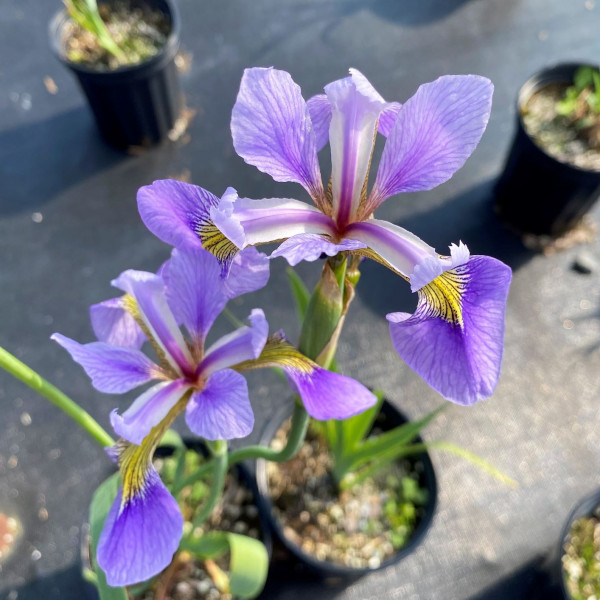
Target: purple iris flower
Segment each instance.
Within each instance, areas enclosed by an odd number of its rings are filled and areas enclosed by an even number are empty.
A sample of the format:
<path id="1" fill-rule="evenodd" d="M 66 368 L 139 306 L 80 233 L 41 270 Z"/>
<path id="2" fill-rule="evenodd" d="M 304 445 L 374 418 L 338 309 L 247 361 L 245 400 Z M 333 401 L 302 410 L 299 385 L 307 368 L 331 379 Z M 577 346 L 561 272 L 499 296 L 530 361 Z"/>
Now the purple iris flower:
<path id="1" fill-rule="evenodd" d="M 113 283 L 125 295 L 90 307 L 92 324 L 99 341 L 83 345 L 60 334 L 51 336 L 85 369 L 96 389 L 108 393 L 125 393 L 141 385 L 154 381 L 122 414 L 113 411 L 110 422 L 121 439 L 110 452 L 120 466 L 122 487 L 108 515 L 98 547 L 97 558 L 111 586 L 123 586 L 146 580 L 159 572 L 169 564 L 182 536 L 183 520 L 175 500 L 164 486 L 151 463 L 152 455 L 163 434 L 179 414 L 185 411 L 187 425 L 196 434 L 210 441 L 248 436 L 255 421 L 242 371 L 280 365 L 300 395 L 309 414 L 319 419 L 342 419 L 361 412 L 375 403 L 375 396 L 363 386 L 350 378 L 325 370 L 303 356 L 280 335 L 268 337 L 268 324 L 262 310 L 254 308 L 249 317 L 249 325 L 235 330 L 205 348 L 205 339 L 215 320 L 230 299 L 265 286 L 269 276 L 269 259 L 253 248 L 246 249 L 231 260 L 228 278 L 221 277 L 221 267 L 213 254 L 198 248 L 173 249 L 171 258 L 156 274 L 131 270 L 123 272 Z M 147 341 L 152 345 L 158 360 L 152 360 L 139 349 Z M 187 335 L 180 330 L 179 323 L 184 325 Z"/>
<path id="2" fill-rule="evenodd" d="M 424 380 L 448 400 L 467 406 L 493 394 L 499 375 L 503 348 L 505 306 L 511 277 L 510 267 L 488 256 L 471 256 L 463 242 L 450 247 L 449 256 L 443 256 L 412 233 L 392 223 L 374 218 L 373 213 L 388 197 L 404 192 L 428 190 L 448 180 L 465 162 L 478 144 L 489 118 L 493 88 L 491 81 L 481 76 L 445 76 L 424 85 L 406 103 L 386 102 L 362 74 L 351 68 L 349 77 L 325 85 L 325 93 L 305 101 L 289 73 L 271 68 L 251 68 L 244 72 L 230 126 L 236 151 L 245 161 L 280 181 L 300 183 L 312 197 L 315 207 L 294 199 L 240 199 L 231 187 L 221 199 L 196 186 L 179 187 L 176 193 L 169 182 L 157 182 L 140 190 L 137 201 L 142 219 L 154 234 L 173 245 L 189 241 L 215 252 L 225 269 L 239 248 L 284 240 L 270 257 L 284 256 L 291 265 L 342 252 L 358 254 L 378 261 L 410 282 L 411 290 L 420 296 L 415 314 L 393 313 L 387 316 L 395 350 Z M 367 182 L 377 132 L 387 138 L 372 188 Z M 332 166 L 329 186 L 323 186 L 317 153 L 329 140 Z"/>

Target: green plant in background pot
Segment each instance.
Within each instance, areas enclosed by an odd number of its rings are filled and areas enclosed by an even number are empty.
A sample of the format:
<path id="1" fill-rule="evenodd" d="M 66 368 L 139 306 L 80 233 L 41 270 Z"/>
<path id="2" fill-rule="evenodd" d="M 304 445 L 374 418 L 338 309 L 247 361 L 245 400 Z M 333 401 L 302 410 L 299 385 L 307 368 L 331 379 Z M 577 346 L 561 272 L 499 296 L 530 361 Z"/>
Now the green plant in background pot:
<path id="1" fill-rule="evenodd" d="M 557 104 L 556 109 L 558 114 L 567 118 L 577 132 L 580 138 L 584 139 L 591 148 L 600 149 L 600 69 L 588 66 L 582 66 L 575 73 L 573 77 L 573 85 L 567 88 L 563 97 Z"/>
<path id="2" fill-rule="evenodd" d="M 175 138 L 174 131 L 184 130 L 183 105 L 175 59 L 179 48 L 180 23 L 176 6 L 169 0 L 106 0 L 97 5 L 97 0 L 64 0 L 66 10 L 59 12 L 50 23 L 50 42 L 58 58 L 75 76 L 91 107 L 101 134 L 108 143 L 120 149 L 157 144 L 168 137 Z"/>
<path id="3" fill-rule="evenodd" d="M 567 63 L 541 70 L 525 82 L 520 91 L 517 102 L 517 131 L 507 159 L 505 169 L 496 187 L 496 209 L 501 218 L 520 233 L 533 234 L 538 238 L 530 240 L 543 249 L 555 239 L 579 227 L 584 221 L 585 216 L 600 195 L 600 72 L 597 66 L 578 63 Z M 584 224 L 582 231 L 591 229 Z"/>

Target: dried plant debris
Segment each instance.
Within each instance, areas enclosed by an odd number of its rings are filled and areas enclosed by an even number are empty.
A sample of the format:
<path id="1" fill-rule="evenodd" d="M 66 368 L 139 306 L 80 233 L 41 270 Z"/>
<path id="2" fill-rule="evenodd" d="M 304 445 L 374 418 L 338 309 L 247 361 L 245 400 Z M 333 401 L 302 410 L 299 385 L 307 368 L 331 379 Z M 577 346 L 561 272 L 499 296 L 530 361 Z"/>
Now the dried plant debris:
<path id="1" fill-rule="evenodd" d="M 564 553 L 562 558 L 563 574 L 567 589 L 572 600 L 597 600 L 600 596 L 600 510 L 597 509 L 594 515 L 576 520 L 571 527 L 567 540 L 564 546 Z"/>
<path id="2" fill-rule="evenodd" d="M 45 87 L 49 94 L 54 95 L 58 92 L 58 88 L 54 80 L 49 76 L 45 76 L 43 80 L 44 84 Z"/>
<path id="3" fill-rule="evenodd" d="M 117 0 L 99 5 L 99 12 L 113 40 L 123 52 L 125 59 L 121 61 L 100 45 L 96 36 L 72 20 L 66 22 L 62 32 L 65 55 L 69 61 L 82 64 L 97 70 L 113 70 L 123 66 L 135 65 L 147 60 L 156 54 L 165 44 L 171 29 L 171 23 L 162 12 L 151 8 L 146 3 L 139 3 L 134 0 Z"/>
<path id="4" fill-rule="evenodd" d="M 598 122 L 590 123 L 570 115 L 560 114 L 559 108 L 569 86 L 560 82 L 546 86 L 534 94 L 520 111 L 526 131 L 543 150 L 558 160 L 585 170 L 600 171 L 600 117 L 598 117 Z M 597 137 L 594 132 L 599 132 Z"/>
<path id="5" fill-rule="evenodd" d="M 558 238 L 550 236 L 530 234 L 526 234 L 522 237 L 523 243 L 526 247 L 534 251 L 550 256 L 577 246 L 590 244 L 596 239 L 597 231 L 597 225 L 589 215 L 585 215 L 578 224 Z"/>
<path id="6" fill-rule="evenodd" d="M 220 591 L 214 582 L 216 570 L 227 571 L 229 559 L 228 555 L 214 561 L 200 561 L 187 552 L 180 552 L 169 567 L 149 583 L 131 587 L 128 591 L 131 600 L 232 600 L 232 595 Z M 261 539 L 261 527 L 257 509 L 251 491 L 230 472 L 227 477 L 224 494 L 208 521 L 193 532 L 199 536 L 209 531 L 226 531 L 238 533 L 257 539 Z M 189 533 L 193 527 L 192 522 L 203 503 L 210 489 L 210 478 L 205 478 L 185 487 L 179 495 L 181 508 L 184 519 L 184 531 Z M 177 468 L 177 460 L 173 457 L 155 460 L 155 466 L 167 486 L 173 485 Z M 195 452 L 187 452 L 185 459 L 185 474 L 193 473 L 203 462 L 203 458 Z"/>
<path id="7" fill-rule="evenodd" d="M 383 562 L 406 544 L 422 516 L 428 500 L 427 490 L 420 487 L 419 476 L 420 463 L 406 460 L 394 462 L 371 477 L 347 490 L 338 491 L 331 473 L 332 460 L 323 441 L 314 432 L 310 432 L 297 456 L 286 464 L 268 463 L 267 468 L 270 495 L 285 535 L 307 553 L 322 561 L 327 561 L 352 568 L 378 568 Z M 284 444 L 289 428 L 289 423 L 279 430 L 272 444 L 275 448 Z"/>

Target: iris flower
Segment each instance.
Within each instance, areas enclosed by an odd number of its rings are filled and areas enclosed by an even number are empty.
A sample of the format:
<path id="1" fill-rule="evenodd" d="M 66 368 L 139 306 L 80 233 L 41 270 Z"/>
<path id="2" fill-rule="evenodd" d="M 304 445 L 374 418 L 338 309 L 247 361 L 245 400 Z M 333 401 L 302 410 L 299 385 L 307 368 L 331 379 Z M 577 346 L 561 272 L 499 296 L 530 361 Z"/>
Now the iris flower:
<path id="1" fill-rule="evenodd" d="M 263 287 L 269 277 L 268 258 L 252 247 L 244 251 L 233 261 L 227 278 L 221 277 L 221 269 L 215 257 L 201 248 L 174 249 L 171 258 L 157 274 L 130 270 L 123 273 L 112 283 L 126 295 L 90 307 L 92 324 L 99 341 L 83 345 L 60 334 L 52 335 L 86 371 L 96 389 L 108 393 L 124 393 L 151 381 L 157 382 L 140 394 L 127 410 L 120 414 L 115 410 L 111 416 L 112 426 L 121 439 L 110 451 L 120 466 L 122 487 L 107 517 L 96 555 L 110 585 L 121 586 L 147 580 L 169 564 L 182 536 L 183 520 L 176 502 L 161 481 L 151 462 L 154 449 L 177 415 L 184 411 L 188 427 L 196 434 L 210 441 L 244 437 L 251 432 L 254 422 L 246 381 L 240 372 L 256 368 L 280 366 L 300 395 L 309 413 L 317 419 L 344 418 L 363 411 L 374 404 L 375 396 L 355 380 L 324 370 L 303 356 L 279 334 L 268 337 L 268 324 L 262 310 L 254 308 L 249 317 L 249 325 L 238 329 L 205 347 L 207 333 L 229 299 Z M 139 349 L 146 340 L 151 344 L 158 359 L 156 363 Z M 187 339 L 179 327 L 181 322 L 186 327 Z"/>
<path id="2" fill-rule="evenodd" d="M 497 383 L 502 359 L 505 309 L 511 275 L 510 268 L 492 257 L 471 255 L 464 243 L 450 245 L 449 256 L 440 255 L 431 246 L 401 227 L 373 216 L 374 211 L 391 195 L 431 189 L 448 180 L 465 162 L 478 144 L 489 118 L 493 85 L 481 76 L 444 76 L 421 86 L 406 103 L 386 102 L 361 73 L 351 68 L 350 76 L 324 86 L 325 93 L 305 101 L 289 73 L 271 68 L 251 68 L 244 73 L 232 117 L 231 128 L 235 150 L 247 162 L 281 182 L 296 182 L 303 186 L 314 202 L 314 207 L 297 199 L 241 199 L 230 187 L 221 199 L 196 186 L 174 188 L 167 180 L 140 189 L 137 202 L 143 221 L 156 236 L 172 244 L 193 243 L 214 252 L 226 269 L 239 248 L 276 241 L 284 241 L 270 256 L 284 256 L 291 265 L 342 252 L 361 255 L 377 261 L 408 281 L 419 299 L 414 315 L 398 312 L 387 315 L 393 345 L 402 359 L 446 399 L 467 406 L 491 395 Z M 373 186 L 368 190 L 368 177 L 377 132 L 387 137 Z M 332 168 L 328 187 L 323 186 L 317 153 L 329 140 Z"/>

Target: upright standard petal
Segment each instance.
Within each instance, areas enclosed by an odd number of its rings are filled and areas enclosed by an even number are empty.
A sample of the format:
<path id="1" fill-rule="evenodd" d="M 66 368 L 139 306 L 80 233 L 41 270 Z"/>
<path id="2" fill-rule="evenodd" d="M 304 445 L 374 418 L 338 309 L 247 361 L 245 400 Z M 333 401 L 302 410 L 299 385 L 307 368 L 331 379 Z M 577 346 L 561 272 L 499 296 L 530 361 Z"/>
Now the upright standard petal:
<path id="1" fill-rule="evenodd" d="M 355 70 L 351 76 L 328 84 L 324 89 L 332 107 L 332 115 L 329 132 L 332 166 L 332 201 L 334 218 L 339 227 L 343 227 L 347 224 L 355 220 L 365 185 L 371 157 L 378 118 L 385 105 L 385 101 L 362 75 Z"/>
<path id="2" fill-rule="evenodd" d="M 142 393 L 121 416 L 114 410 L 111 414 L 111 423 L 116 433 L 120 436 L 133 444 L 140 445 L 153 428 L 162 421 L 190 388 L 189 384 L 183 379 L 172 381 L 167 381 L 159 383 Z"/>
<path id="3" fill-rule="evenodd" d="M 207 251 L 197 248 L 189 248 L 172 250 L 171 258 L 163 270 L 163 276 L 166 286 L 165 290 L 167 301 L 177 321 L 184 324 L 197 348 L 202 349 L 206 335 L 217 317 L 226 305 L 228 299 L 223 288 L 220 267 L 216 258 Z"/>
<path id="4" fill-rule="evenodd" d="M 271 254 L 271 258 L 283 256 L 292 267 L 304 260 L 309 261 L 315 261 L 325 254 L 328 256 L 334 256 L 343 251 L 351 251 L 367 248 L 366 244 L 358 240 L 345 239 L 338 243 L 331 241 L 326 237 L 322 235 L 312 234 L 300 234 L 290 238 L 284 242 Z"/>
<path id="5" fill-rule="evenodd" d="M 83 345 L 61 334 L 55 333 L 50 337 L 68 351 L 74 361 L 80 364 L 91 379 L 94 387 L 101 392 L 118 394 L 126 392 L 156 378 L 164 377 L 163 371 L 139 350 L 112 346 L 103 342 L 94 342 Z"/>
<path id="6" fill-rule="evenodd" d="M 223 288 L 227 298 L 232 299 L 241 295 L 255 291 L 262 288 L 267 284 L 270 273 L 270 265 L 268 257 L 253 247 L 248 247 L 239 253 L 233 260 L 228 276 L 223 279 Z"/>
<path id="7" fill-rule="evenodd" d="M 484 256 L 472 256 L 468 263 L 445 272 L 419 291 L 419 301 L 416 312 L 412 315 L 405 313 L 392 313 L 387 316 L 390 326 L 390 333 L 394 346 L 400 357 L 432 387 L 448 400 L 463 405 L 470 405 L 490 396 L 494 391 L 499 377 L 503 350 L 504 323 L 506 302 L 511 278 L 511 269 L 498 260 Z"/>
<path id="8" fill-rule="evenodd" d="M 312 97 L 307 101 L 307 105 L 315 134 L 317 149 L 319 151 L 326 145 L 329 140 L 329 130 L 332 114 L 332 106 L 329 100 L 325 94 L 320 94 Z M 397 102 L 387 102 L 379 116 L 378 125 L 378 132 L 387 137 L 391 131 L 401 107 L 401 104 Z"/>
<path id="9" fill-rule="evenodd" d="M 490 115 L 493 85 L 487 78 L 473 75 L 460 76 L 444 76 L 431 83 L 420 86 L 416 94 L 401 107 L 392 130 L 387 139 L 380 162 L 376 180 L 370 197 L 364 209 L 363 218 L 369 215 L 388 197 L 403 192 L 428 190 L 448 180 L 465 162 L 474 150 L 483 134 Z"/>
<path id="10" fill-rule="evenodd" d="M 126 296 L 109 300 L 90 306 L 90 316 L 92 327 L 99 341 L 107 343 L 111 345 L 129 348 L 140 349 L 146 339 L 145 335 L 129 310 Z"/>
<path id="11" fill-rule="evenodd" d="M 160 276 L 145 272 L 132 270 L 127 270 L 111 283 L 134 297 L 142 319 L 150 334 L 163 351 L 165 358 L 178 374 L 193 374 L 193 360 L 186 343 L 166 299 L 164 280 Z"/>
<path id="12" fill-rule="evenodd" d="M 228 368 L 240 362 L 257 358 L 263 349 L 268 335 L 268 323 L 261 309 L 253 309 L 249 317 L 250 326 L 242 327 L 229 334 L 222 337 L 207 350 L 204 358 L 198 367 L 197 376 L 206 377 L 217 371 Z"/>
<path id="13" fill-rule="evenodd" d="M 277 181 L 292 181 L 302 184 L 318 205 L 322 201 L 323 191 L 317 154 L 317 149 L 309 112 L 298 85 L 294 83 L 289 73 L 271 68 L 253 68 L 245 70 L 232 114 L 231 129 L 235 150 L 247 163 L 270 175 Z"/>
<path id="14" fill-rule="evenodd" d="M 380 114 L 378 124 L 378 130 L 383 136 L 388 137 L 393 129 L 396 119 L 400 111 L 402 105 L 397 102 L 389 102 Z"/>
<path id="15" fill-rule="evenodd" d="M 315 136 L 317 150 L 319 151 L 326 145 L 329 140 L 329 129 L 332 113 L 332 107 L 330 102 L 325 94 L 320 94 L 312 97 L 307 101 L 307 105 Z"/>
<path id="16" fill-rule="evenodd" d="M 212 440 L 231 439 L 245 437 L 251 433 L 254 423 L 254 417 L 248 396 L 247 384 L 243 376 L 232 370 L 226 369 L 212 374 L 203 389 L 192 394 L 186 410 L 186 421 L 189 428 L 196 434 L 205 439 Z"/>
<path id="17" fill-rule="evenodd" d="M 202 247 L 216 256 L 222 266 L 223 274 L 227 272 L 230 262 L 238 251 L 238 247 L 227 235 L 233 237 L 231 228 L 224 234 L 214 222 L 215 217 L 222 220 L 226 218 L 227 201 L 221 209 L 221 200 L 210 192 L 198 186 L 174 180 L 158 180 L 151 185 L 140 188 L 137 195 L 139 213 L 146 227 L 161 240 L 176 247 L 189 246 Z"/>
<path id="18" fill-rule="evenodd" d="M 169 565 L 177 549 L 183 533 L 183 518 L 176 501 L 166 488 L 151 465 L 145 464 L 138 474 L 139 481 L 124 478 L 125 483 L 117 496 L 107 516 L 97 549 L 97 557 L 98 563 L 106 575 L 107 583 L 114 587 L 130 585 L 148 580 Z"/>

